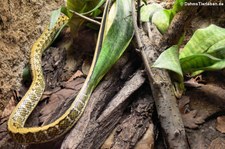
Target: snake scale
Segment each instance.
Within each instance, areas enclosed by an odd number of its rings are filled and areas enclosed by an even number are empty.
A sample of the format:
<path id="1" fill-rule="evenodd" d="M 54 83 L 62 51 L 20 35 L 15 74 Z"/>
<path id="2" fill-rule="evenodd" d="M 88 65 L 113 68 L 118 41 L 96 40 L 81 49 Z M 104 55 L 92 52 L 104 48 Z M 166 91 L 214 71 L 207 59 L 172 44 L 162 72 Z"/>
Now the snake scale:
<path id="1" fill-rule="evenodd" d="M 70 130 L 78 120 L 81 116 L 89 99 L 90 94 L 96 85 L 88 85 L 91 77 L 91 73 L 87 77 L 85 81 L 83 86 L 75 99 L 71 105 L 66 111 L 66 112 L 53 122 L 47 125 L 42 126 L 38 127 L 24 127 L 26 120 L 37 105 L 44 91 L 45 87 L 45 82 L 42 70 L 41 60 L 42 54 L 47 47 L 51 44 L 58 30 L 68 21 L 68 17 L 64 16 L 60 16 L 55 25 L 52 29 L 46 28 L 40 37 L 36 41 L 33 45 L 31 49 L 30 62 L 32 73 L 33 78 L 32 83 L 28 90 L 21 100 L 14 109 L 9 118 L 8 123 L 8 129 L 9 133 L 13 139 L 17 142 L 21 144 L 32 144 L 48 142 L 57 138 L 61 136 Z M 106 8 L 103 14 L 102 24 L 105 24 L 106 16 L 108 9 L 108 5 L 106 5 Z M 95 54 L 93 62 L 94 64 L 96 61 L 96 54 Z M 101 25 L 100 31 L 104 29 L 104 25 Z M 93 69 L 94 65 L 91 66 L 90 73 Z M 103 38 L 103 34 L 97 39 Z"/>
<path id="2" fill-rule="evenodd" d="M 65 16 L 60 16 L 52 29 L 47 28 L 32 46 L 30 58 L 30 63 L 33 77 L 31 86 L 30 87 L 24 96 L 14 109 L 9 118 L 8 123 L 8 129 L 9 133 L 15 141 L 21 144 L 34 144 L 48 142 L 56 139 L 68 132 L 75 124 L 81 116 L 89 100 L 91 94 L 99 82 L 120 57 L 127 47 L 133 36 L 133 31 L 132 20 L 130 16 L 131 8 L 131 0 L 118 0 L 113 4 L 117 8 L 109 10 L 110 5 L 111 7 L 111 0 L 106 0 L 105 7 L 103 14 L 95 52 L 90 70 L 86 79 L 81 89 L 69 108 L 61 116 L 51 123 L 43 126 L 25 127 L 26 121 L 40 100 L 45 88 L 45 82 L 42 70 L 41 60 L 43 51 L 51 44 L 54 39 L 56 34 L 69 19 Z M 105 22 L 113 18 L 115 18 L 112 23 Z"/>
<path id="3" fill-rule="evenodd" d="M 66 16 L 61 16 L 58 20 L 54 27 L 50 30 L 51 29 L 46 28 L 40 37 L 36 41 L 33 45 L 31 50 L 30 61 L 33 79 L 32 83 L 29 89 L 21 100 L 17 105 L 10 116 L 8 123 L 8 128 L 9 132 L 13 139 L 19 143 L 24 144 L 38 143 L 45 142 L 49 141 L 62 135 L 65 131 L 65 129 L 69 129 L 73 124 L 79 116 L 83 109 L 87 101 L 81 100 L 77 100 L 69 110 L 58 119 L 54 122 L 48 125 L 40 127 L 35 127 L 25 128 L 24 126 L 27 119 L 33 110 L 37 105 L 42 94 L 45 88 L 45 82 L 42 70 L 41 60 L 43 51 L 49 46 L 58 30 L 69 20 Z"/>

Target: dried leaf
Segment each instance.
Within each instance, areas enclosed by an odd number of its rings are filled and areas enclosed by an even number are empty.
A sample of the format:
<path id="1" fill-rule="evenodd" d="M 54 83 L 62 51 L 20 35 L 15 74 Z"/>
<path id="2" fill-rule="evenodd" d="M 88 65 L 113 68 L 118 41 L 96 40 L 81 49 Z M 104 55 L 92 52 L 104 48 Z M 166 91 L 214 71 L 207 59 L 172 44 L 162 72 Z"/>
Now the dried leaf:
<path id="1" fill-rule="evenodd" d="M 16 105 L 16 104 L 15 100 L 12 96 L 5 108 L 3 112 L 1 117 L 4 118 L 4 117 L 8 117 L 12 112 Z"/>
<path id="2" fill-rule="evenodd" d="M 217 118 L 216 125 L 216 129 L 222 133 L 225 133 L 225 116 L 220 116 L 218 117 Z"/>
<path id="3" fill-rule="evenodd" d="M 211 143 L 209 147 L 209 149 L 224 149 L 225 147 L 225 139 L 223 138 L 217 138 L 215 139 L 211 142 Z"/>
<path id="4" fill-rule="evenodd" d="M 204 118 L 200 116 L 197 116 L 197 110 L 193 110 L 189 112 L 190 113 L 184 114 L 182 115 L 182 119 L 185 127 L 190 128 L 197 128 L 199 124 L 205 123 L 204 122 Z"/>

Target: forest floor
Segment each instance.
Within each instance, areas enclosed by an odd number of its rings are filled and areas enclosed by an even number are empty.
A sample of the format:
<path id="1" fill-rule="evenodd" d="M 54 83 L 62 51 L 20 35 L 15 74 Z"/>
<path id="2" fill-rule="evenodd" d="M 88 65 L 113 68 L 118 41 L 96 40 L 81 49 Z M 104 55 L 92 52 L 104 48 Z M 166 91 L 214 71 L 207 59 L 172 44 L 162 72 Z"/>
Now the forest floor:
<path id="1" fill-rule="evenodd" d="M 6 0 L 0 0 L 1 7 L 0 8 L 0 87 L 0 119 L 2 114 L 7 116 L 8 112 L 4 110 L 8 107 L 13 107 L 12 104 L 15 104 L 14 97 L 22 94 L 17 91 L 21 91 L 22 81 L 22 73 L 29 60 L 30 49 L 33 43 L 42 32 L 49 21 L 51 11 L 56 9 L 63 5 L 64 1 L 62 0 L 20 0 L 16 1 L 12 0 L 4 1 Z M 191 148 L 198 148 L 202 149 L 209 148 L 225 148 L 225 118 L 222 116 L 225 112 L 224 107 L 219 105 L 224 105 L 225 101 L 223 101 L 225 97 L 221 100 L 222 92 L 225 91 L 225 82 L 224 78 L 225 74 L 223 69 L 223 71 L 204 73 L 201 77 L 190 80 L 186 83 L 187 91 L 185 95 L 179 101 L 179 105 L 186 128 L 186 132 Z M 85 60 L 77 62 L 76 67 L 81 65 L 83 74 L 80 74 L 78 70 L 75 74 L 75 78 L 79 75 L 86 75 L 90 64 L 90 56 L 87 56 L 94 52 L 88 48 L 94 47 L 94 44 L 90 45 L 87 45 L 79 45 L 88 53 Z M 199 18 L 195 19 L 192 23 L 193 30 L 198 27 L 205 26 L 210 23 L 215 22 L 218 16 L 214 16 L 215 18 L 205 19 Z M 122 129 L 127 127 L 129 128 L 127 123 L 133 120 L 128 117 L 124 116 L 124 121 L 120 121 L 125 127 L 121 126 L 120 131 L 115 131 L 122 139 L 130 129 L 123 134 L 118 134 Z M 61 52 L 53 54 L 48 52 L 46 57 L 43 61 L 49 59 L 49 55 L 55 58 L 62 53 Z M 134 108 L 132 109 L 138 111 L 138 105 L 141 103 L 135 102 L 129 106 Z M 82 40 L 90 40 L 90 43 L 95 40 L 96 34 L 92 37 L 87 36 Z M 204 14 L 220 14 L 214 10 L 210 11 L 205 10 Z M 93 34 L 93 32 L 89 30 L 84 30 L 81 35 L 86 35 Z M 73 59 L 65 66 L 70 67 L 75 66 Z M 196 81 L 201 84 L 201 89 L 196 89 L 195 86 Z M 61 80 L 69 79 L 71 77 L 66 76 L 62 76 Z M 161 139 L 157 145 L 163 147 Z M 0 139 L 0 148 L 4 142 Z M 85 80 L 78 80 L 77 82 L 81 83 Z M 128 59 L 125 54 L 124 62 Z M 15 146 L 4 145 L 12 148 Z M 63 53 L 67 56 L 71 54 Z M 59 73 L 64 72 L 61 69 Z M 135 143 L 131 145 L 133 147 Z M 69 74 L 72 75 L 71 71 Z M 0 133 L 0 138 L 2 137 Z"/>
<path id="2" fill-rule="evenodd" d="M 24 0 L 20 0 L 16 1 L 10 0 L 9 1 L 1 0 L 0 15 L 0 77 L 0 115 L 12 95 L 12 90 L 18 90 L 21 86 L 21 82 L 23 69 L 28 62 L 29 59 L 30 49 L 32 45 L 37 38 L 41 34 L 49 20 L 51 11 L 57 9 L 63 4 L 63 0 L 51 0 L 43 1 L 29 0 L 31 1 Z"/>

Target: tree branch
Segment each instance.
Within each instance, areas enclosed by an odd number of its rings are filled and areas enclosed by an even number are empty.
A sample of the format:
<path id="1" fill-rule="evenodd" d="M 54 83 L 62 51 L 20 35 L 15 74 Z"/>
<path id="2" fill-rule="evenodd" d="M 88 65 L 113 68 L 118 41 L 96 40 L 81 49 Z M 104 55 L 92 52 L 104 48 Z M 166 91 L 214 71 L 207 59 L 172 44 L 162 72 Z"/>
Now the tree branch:
<path id="1" fill-rule="evenodd" d="M 135 1 L 133 0 L 133 8 L 132 13 L 134 20 L 133 19 L 135 30 L 135 34 L 142 58 L 145 66 L 153 96 L 155 102 L 158 115 L 161 125 L 163 131 L 165 135 L 165 141 L 168 148 L 180 148 L 184 149 L 189 148 L 186 137 L 185 132 L 184 126 L 182 120 L 177 104 L 177 100 L 172 89 L 173 87 L 171 80 L 167 71 L 162 69 L 154 68 L 151 67 L 157 58 L 160 53 L 159 51 L 163 51 L 162 47 L 158 47 L 154 42 L 150 40 L 142 28 L 137 27 L 137 16 L 135 8 Z M 157 38 L 162 36 L 158 34 L 153 35 Z M 184 25 L 180 25 L 179 28 L 183 29 Z M 167 44 L 161 44 L 165 46 L 171 44 L 167 42 Z M 180 37 L 180 32 L 179 34 L 175 34 Z M 179 19 L 175 21 L 180 21 Z M 170 39 L 170 36 L 167 37 Z"/>

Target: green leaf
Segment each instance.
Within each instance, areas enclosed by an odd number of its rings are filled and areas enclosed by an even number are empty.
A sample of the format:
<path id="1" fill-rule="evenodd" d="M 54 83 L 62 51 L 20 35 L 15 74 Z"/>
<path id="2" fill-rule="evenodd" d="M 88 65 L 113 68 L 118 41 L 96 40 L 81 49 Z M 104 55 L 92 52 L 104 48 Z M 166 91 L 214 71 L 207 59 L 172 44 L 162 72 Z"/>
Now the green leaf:
<path id="1" fill-rule="evenodd" d="M 219 47 L 223 45 L 224 45 L 225 35 L 225 29 L 212 24 L 212 25 L 202 29 L 198 29 L 193 35 L 192 37 L 180 53 L 179 58 L 181 59 L 185 57 L 197 54 L 201 54 L 214 51 L 212 50 L 217 48 L 215 47 Z"/>
<path id="2" fill-rule="evenodd" d="M 160 4 L 155 3 L 151 4 L 142 6 L 140 10 L 141 20 L 143 22 L 150 22 L 150 21 L 152 17 L 155 12 L 163 9 L 163 8 Z"/>
<path id="3" fill-rule="evenodd" d="M 51 41 L 54 42 L 59 35 L 62 30 L 67 24 L 66 22 L 57 32 L 56 35 L 55 35 L 53 40 Z"/>
<path id="4" fill-rule="evenodd" d="M 196 54 L 194 55 L 188 56 L 184 58 L 180 59 L 180 63 L 183 71 L 185 73 L 190 73 L 201 70 L 205 70 L 210 66 L 211 66 L 216 63 L 221 61 L 221 59 L 215 57 L 208 54 Z"/>
<path id="5" fill-rule="evenodd" d="M 25 83 L 26 82 L 30 82 L 32 80 L 32 76 L 30 67 L 28 65 L 24 67 L 26 68 L 23 69 L 22 78 L 23 82 Z"/>
<path id="6" fill-rule="evenodd" d="M 176 13 L 180 11 L 183 8 L 185 0 L 176 0 L 174 4 L 172 9 L 168 9 L 160 10 L 155 12 L 152 17 L 152 21 L 157 27 L 162 34 L 166 32 L 167 31 L 172 20 Z"/>
<path id="7" fill-rule="evenodd" d="M 51 30 L 53 28 L 57 21 L 60 16 L 61 12 L 61 8 L 58 9 L 53 11 L 52 11 L 50 19 L 50 23 L 49 28 Z"/>
<path id="8" fill-rule="evenodd" d="M 95 66 L 91 76 L 90 83 L 91 84 L 95 84 L 100 81 L 103 76 L 107 73 L 112 66 L 121 56 L 129 44 L 133 36 L 134 32 L 132 20 L 132 16 L 130 14 L 131 10 L 131 1 L 133 0 L 116 0 L 116 1 L 113 7 L 110 11 L 107 20 L 108 21 L 110 20 L 111 23 L 106 23 L 104 36 L 103 37 L 103 43 L 101 44 L 99 43 L 100 41 L 96 44 L 99 45 L 95 48 L 101 48 L 100 52 L 97 53 L 96 57 L 98 58 L 95 64 Z"/>
<path id="9" fill-rule="evenodd" d="M 61 8 L 61 12 L 65 15 L 70 18 L 72 17 L 72 13 L 69 11 L 67 7 L 62 6 Z"/>
<path id="10" fill-rule="evenodd" d="M 209 71 L 215 70 L 219 70 L 225 68 L 225 59 L 224 59 L 220 61 L 215 63 L 212 65 L 204 68 L 204 70 L 211 70 Z"/>
<path id="11" fill-rule="evenodd" d="M 192 75 L 196 75 L 203 72 L 203 71 L 210 70 L 217 70 L 225 68 L 225 38 L 225 29 L 217 26 L 215 25 L 209 25 L 211 26 L 202 29 L 198 29 L 193 35 L 192 37 L 180 53 L 180 56 L 179 56 L 181 64 L 182 69 L 184 73 L 192 73 Z"/>
<path id="12" fill-rule="evenodd" d="M 159 11 L 158 11 L 153 14 L 152 19 L 152 23 L 154 23 L 157 27 L 161 33 L 165 33 L 169 27 L 171 21 L 173 17 L 173 12 L 170 10 L 165 10 L 167 9 Z"/>
<path id="13" fill-rule="evenodd" d="M 180 11 L 183 7 L 186 0 L 176 0 L 173 6 L 172 10 L 173 14 L 175 14 Z"/>
<path id="14" fill-rule="evenodd" d="M 183 76 L 183 75 L 180 64 L 178 56 L 178 46 L 176 45 L 173 46 L 164 51 L 158 58 L 155 62 L 152 67 L 154 67 L 166 69 L 174 72 L 180 75 L 181 79 Z"/>
<path id="15" fill-rule="evenodd" d="M 50 20 L 49 28 L 50 30 L 54 27 L 60 16 L 62 11 L 65 13 L 66 12 L 66 8 L 64 7 L 62 7 L 58 9 L 53 11 L 52 12 Z M 58 36 L 63 28 L 67 25 L 67 21 L 57 32 L 54 36 L 53 41 L 52 39 L 51 43 L 55 41 L 55 40 Z"/>
<path id="16" fill-rule="evenodd" d="M 192 73 L 192 76 L 198 75 L 199 74 L 205 71 L 205 70 L 209 71 L 218 70 L 225 68 L 225 46 L 221 46 L 223 47 L 217 47 L 219 48 L 212 50 L 214 51 L 207 54 L 197 54 L 186 57 L 181 59 L 181 63 L 184 73 Z"/>
<path id="17" fill-rule="evenodd" d="M 222 40 L 220 41 L 216 44 L 215 44 L 211 47 L 208 49 L 207 53 L 213 56 L 221 59 L 225 59 L 225 40 Z"/>
<path id="18" fill-rule="evenodd" d="M 94 17 L 92 16 L 96 17 L 96 15 L 98 15 L 100 11 L 97 9 L 101 6 L 102 6 L 105 1 L 106 0 L 67 0 L 66 3 L 66 5 L 67 9 L 71 11 L 71 10 L 86 16 L 91 17 L 89 16 Z M 82 27 L 85 22 L 86 21 L 82 18 L 78 16 L 72 14 L 74 13 L 70 12 L 68 13 L 72 15 L 72 16 L 68 24 L 69 24 L 72 37 L 75 38 L 79 35 L 77 33 L 80 28 L 81 27 Z M 90 14 L 91 13 L 93 14 Z"/>
<path id="19" fill-rule="evenodd" d="M 88 14 L 96 11 L 100 11 L 97 9 L 99 8 L 104 4 L 106 0 L 100 0 L 100 2 L 91 10 L 87 12 L 83 13 L 84 14 Z"/>
<path id="20" fill-rule="evenodd" d="M 102 1 L 96 0 L 67 0 L 66 3 L 67 8 L 71 10 L 75 11 L 79 13 L 89 13 L 95 10 L 101 6 L 104 2 L 106 0 L 100 0 Z"/>

